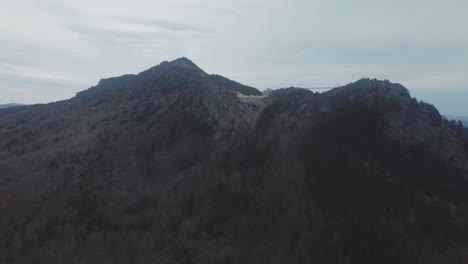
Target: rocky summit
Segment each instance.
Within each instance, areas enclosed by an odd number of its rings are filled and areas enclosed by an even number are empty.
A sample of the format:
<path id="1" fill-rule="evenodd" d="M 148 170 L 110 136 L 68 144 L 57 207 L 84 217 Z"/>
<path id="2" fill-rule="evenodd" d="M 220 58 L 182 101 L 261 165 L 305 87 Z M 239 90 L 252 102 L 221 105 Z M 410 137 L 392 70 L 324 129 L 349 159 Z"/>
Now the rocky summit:
<path id="1" fill-rule="evenodd" d="M 278 89 L 265 96 L 258 90 L 217 75 L 208 74 L 186 57 L 166 62 L 138 74 L 105 79 L 71 99 L 49 104 L 0 109 L 0 263 L 313 263 L 468 263 L 468 130 L 459 122 L 449 122 L 431 105 L 412 98 L 406 87 L 386 81 L 365 79 L 322 93 L 296 88 Z"/>

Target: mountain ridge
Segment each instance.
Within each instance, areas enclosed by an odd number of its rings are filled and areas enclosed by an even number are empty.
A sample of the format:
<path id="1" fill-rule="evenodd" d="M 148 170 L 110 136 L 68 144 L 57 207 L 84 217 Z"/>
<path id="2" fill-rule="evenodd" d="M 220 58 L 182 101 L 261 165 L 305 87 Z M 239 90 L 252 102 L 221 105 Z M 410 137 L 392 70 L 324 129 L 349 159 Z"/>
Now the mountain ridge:
<path id="1" fill-rule="evenodd" d="M 9 103 L 5 104 L 0 104 L 0 109 L 3 109 L 15 107 L 24 106 L 24 104 L 12 103 Z"/>
<path id="2" fill-rule="evenodd" d="M 138 74 L 128 74 L 117 77 L 113 77 L 100 80 L 98 84 L 87 90 L 77 93 L 77 97 L 83 96 L 91 91 L 96 91 L 97 93 L 104 92 L 105 88 L 106 87 L 118 90 L 132 85 L 139 90 L 147 88 L 150 86 L 159 85 L 159 83 L 152 83 L 155 81 L 159 82 L 164 81 L 169 82 L 176 79 L 185 80 L 185 83 L 179 83 L 179 85 L 187 86 L 188 82 L 198 82 L 202 80 L 204 81 L 213 79 L 216 82 L 229 82 L 232 89 L 242 94 L 251 95 L 261 95 L 260 91 L 254 88 L 240 84 L 218 75 L 209 75 L 206 73 L 190 60 L 184 57 L 183 57 L 170 62 L 165 61 L 158 65 L 150 68 Z M 164 89 L 171 89 L 171 87 L 167 87 Z"/>

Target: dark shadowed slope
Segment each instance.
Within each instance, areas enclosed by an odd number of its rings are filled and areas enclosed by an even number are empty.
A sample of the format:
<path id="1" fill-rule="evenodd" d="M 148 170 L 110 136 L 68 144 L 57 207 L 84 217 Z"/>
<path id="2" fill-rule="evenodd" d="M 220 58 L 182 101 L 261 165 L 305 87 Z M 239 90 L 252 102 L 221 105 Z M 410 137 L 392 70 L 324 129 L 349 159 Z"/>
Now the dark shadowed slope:
<path id="1" fill-rule="evenodd" d="M 98 85 L 80 93 L 73 99 L 52 104 L 22 107 L 0 112 L 0 263 L 203 263 L 466 263 L 468 259 L 468 223 L 467 170 L 468 134 L 466 129 L 444 119 L 433 106 L 411 98 L 407 89 L 397 84 L 367 79 L 320 94 L 293 88 L 274 91 L 269 97 L 241 96 L 258 94 L 257 90 L 205 72 L 185 57 L 172 62 L 165 62 L 142 73 L 101 80 Z"/>

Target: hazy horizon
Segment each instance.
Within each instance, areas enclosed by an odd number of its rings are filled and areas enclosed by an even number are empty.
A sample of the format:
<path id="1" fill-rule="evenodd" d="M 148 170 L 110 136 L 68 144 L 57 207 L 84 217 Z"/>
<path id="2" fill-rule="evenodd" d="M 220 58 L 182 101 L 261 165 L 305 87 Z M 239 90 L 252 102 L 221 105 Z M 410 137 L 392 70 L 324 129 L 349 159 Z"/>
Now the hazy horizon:
<path id="1" fill-rule="evenodd" d="M 334 87 L 353 82 L 363 77 L 385 79 L 405 85 L 414 97 L 435 105 L 442 114 L 468 116 L 468 106 L 465 102 L 468 97 L 468 35 L 463 33 L 468 20 L 464 13 L 468 6 L 468 2 L 456 0 L 448 1 L 395 1 L 391 2 L 363 0 L 344 3 L 337 1 L 252 1 L 242 0 L 234 2 L 223 0 L 181 1 L 151 1 L 147 0 L 127 1 L 68 1 L 46 0 L 40 2 L 29 0 L 22 1 L 4 0 L 0 5 L 1 22 L 0 29 L 0 103 L 45 103 L 71 98 L 78 92 L 96 84 L 102 78 L 140 72 L 164 61 L 186 56 L 206 71 L 222 75 L 259 89 L 289 87 Z"/>

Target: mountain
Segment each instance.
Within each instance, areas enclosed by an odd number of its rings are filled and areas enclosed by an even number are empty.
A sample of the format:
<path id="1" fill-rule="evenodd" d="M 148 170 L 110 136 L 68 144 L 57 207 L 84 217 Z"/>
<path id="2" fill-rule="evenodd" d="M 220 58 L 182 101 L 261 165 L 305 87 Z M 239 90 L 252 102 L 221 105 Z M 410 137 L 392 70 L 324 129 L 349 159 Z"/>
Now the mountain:
<path id="1" fill-rule="evenodd" d="M 258 90 L 220 76 L 208 74 L 186 58 L 164 63 L 138 74 L 105 79 L 71 99 L 50 104 L 8 109 L 0 112 L 0 263 L 391 263 L 468 263 L 468 130 L 442 117 L 435 107 L 412 98 L 406 87 L 386 81 L 364 79 L 320 94 L 297 88 L 279 89 L 264 97 Z"/>
<path id="2" fill-rule="evenodd" d="M 2 109 L 14 107 L 23 106 L 22 104 L 12 103 L 8 103 L 10 104 L 0 104 L 0 109 Z"/>

